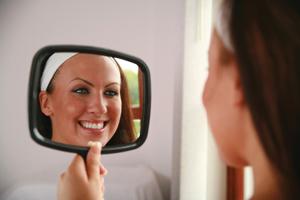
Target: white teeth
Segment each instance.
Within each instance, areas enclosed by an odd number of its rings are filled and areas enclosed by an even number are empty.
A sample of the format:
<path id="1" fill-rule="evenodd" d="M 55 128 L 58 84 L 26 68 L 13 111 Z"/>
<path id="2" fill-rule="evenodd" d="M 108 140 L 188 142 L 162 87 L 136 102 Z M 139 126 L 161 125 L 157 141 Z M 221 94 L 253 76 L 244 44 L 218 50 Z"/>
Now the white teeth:
<path id="1" fill-rule="evenodd" d="M 102 129 L 104 127 L 104 123 L 103 122 L 99 123 L 84 122 L 81 122 L 81 125 L 86 128 L 93 129 Z"/>

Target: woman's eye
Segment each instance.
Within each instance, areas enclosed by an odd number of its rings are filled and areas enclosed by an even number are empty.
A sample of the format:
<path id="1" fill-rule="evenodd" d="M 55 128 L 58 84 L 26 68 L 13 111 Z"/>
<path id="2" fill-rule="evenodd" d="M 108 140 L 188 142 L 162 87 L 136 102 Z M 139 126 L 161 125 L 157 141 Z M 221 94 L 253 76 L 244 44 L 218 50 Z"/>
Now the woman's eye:
<path id="1" fill-rule="evenodd" d="M 79 94 L 89 94 L 89 93 L 88 89 L 84 88 L 76 88 L 78 89 L 74 89 L 73 92 Z"/>
<path id="2" fill-rule="evenodd" d="M 116 91 L 112 90 L 108 90 L 103 93 L 107 96 L 113 97 L 116 96 L 118 96 L 119 93 Z"/>

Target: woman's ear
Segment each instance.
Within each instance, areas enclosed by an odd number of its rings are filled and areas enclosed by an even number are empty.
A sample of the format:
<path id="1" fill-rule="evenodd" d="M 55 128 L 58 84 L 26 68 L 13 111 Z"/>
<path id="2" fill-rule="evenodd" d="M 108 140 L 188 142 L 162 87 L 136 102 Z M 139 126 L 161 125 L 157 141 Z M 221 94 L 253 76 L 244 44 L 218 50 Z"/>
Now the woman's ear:
<path id="1" fill-rule="evenodd" d="M 46 115 L 46 116 L 50 116 L 52 113 L 52 109 L 50 101 L 49 96 L 45 91 L 41 91 L 39 94 L 39 100 L 41 108 L 42 113 Z"/>

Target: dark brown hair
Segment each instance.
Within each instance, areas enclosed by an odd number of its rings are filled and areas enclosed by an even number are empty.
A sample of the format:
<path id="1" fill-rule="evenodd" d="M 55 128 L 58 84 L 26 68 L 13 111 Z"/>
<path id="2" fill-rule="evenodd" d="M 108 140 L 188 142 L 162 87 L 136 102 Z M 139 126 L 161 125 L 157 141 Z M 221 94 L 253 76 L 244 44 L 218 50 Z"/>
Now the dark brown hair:
<path id="1" fill-rule="evenodd" d="M 119 124 L 117 129 L 115 133 L 108 143 L 105 145 L 115 145 L 126 144 L 134 142 L 136 139 L 136 131 L 133 122 L 133 116 L 131 108 L 131 103 L 127 81 L 123 71 L 120 66 L 118 62 L 113 58 L 112 57 L 113 60 L 116 64 L 119 70 L 121 79 L 121 88 L 120 92 L 122 104 L 121 115 Z M 51 119 L 47 116 L 40 112 L 39 123 L 39 129 L 43 136 L 50 139 L 52 138 L 52 130 Z M 55 78 L 59 72 L 60 70 L 58 69 L 53 76 L 46 90 L 47 94 L 51 94 L 55 87 Z M 40 104 L 39 107 L 40 109 Z"/>
<path id="2" fill-rule="evenodd" d="M 133 122 L 133 116 L 131 106 L 131 101 L 129 93 L 129 90 L 127 82 L 125 75 L 118 62 L 113 58 L 119 69 L 121 77 L 121 91 L 122 109 L 120 122 L 116 132 L 107 144 L 111 145 L 126 144 L 134 142 L 136 139 L 136 133 Z"/>
<path id="3" fill-rule="evenodd" d="M 228 29 L 235 56 L 237 59 L 241 81 L 246 101 L 249 107 L 255 127 L 262 145 L 268 158 L 279 173 L 283 191 L 286 198 L 299 199 L 300 173 L 300 4 L 299 0 L 226 0 L 223 9 L 230 9 L 230 17 L 228 23 Z"/>

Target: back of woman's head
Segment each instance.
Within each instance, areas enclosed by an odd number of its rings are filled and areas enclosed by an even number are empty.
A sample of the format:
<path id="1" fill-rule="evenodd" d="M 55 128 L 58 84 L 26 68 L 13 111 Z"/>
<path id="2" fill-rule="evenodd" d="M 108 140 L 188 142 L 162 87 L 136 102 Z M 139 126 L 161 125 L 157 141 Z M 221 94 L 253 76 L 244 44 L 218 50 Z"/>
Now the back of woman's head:
<path id="1" fill-rule="evenodd" d="M 295 193 L 298 186 L 300 186 L 300 4 L 299 0 L 225 0 L 221 8 L 224 14 L 228 14 L 228 21 L 225 22 L 227 27 L 229 44 L 227 46 L 234 54 L 237 60 L 240 76 L 245 98 L 251 113 L 251 115 L 261 143 L 270 161 L 277 170 L 287 193 Z"/>

